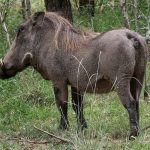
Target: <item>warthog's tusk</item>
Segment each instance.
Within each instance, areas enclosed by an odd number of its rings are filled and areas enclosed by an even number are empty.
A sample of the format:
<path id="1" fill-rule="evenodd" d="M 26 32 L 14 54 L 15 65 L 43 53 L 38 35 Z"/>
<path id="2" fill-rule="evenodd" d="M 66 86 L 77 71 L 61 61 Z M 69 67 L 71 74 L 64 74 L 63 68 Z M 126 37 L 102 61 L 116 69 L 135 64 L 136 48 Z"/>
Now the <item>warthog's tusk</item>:
<path id="1" fill-rule="evenodd" d="M 33 57 L 32 53 L 28 52 L 24 55 L 24 56 L 22 60 L 22 65 L 26 59 L 33 59 Z"/>

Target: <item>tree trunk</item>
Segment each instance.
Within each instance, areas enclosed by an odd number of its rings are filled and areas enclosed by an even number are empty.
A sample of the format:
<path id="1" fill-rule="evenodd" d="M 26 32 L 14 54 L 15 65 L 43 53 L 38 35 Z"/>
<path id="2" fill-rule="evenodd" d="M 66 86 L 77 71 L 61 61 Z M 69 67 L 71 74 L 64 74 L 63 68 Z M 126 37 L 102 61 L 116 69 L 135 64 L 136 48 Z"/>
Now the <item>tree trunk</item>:
<path id="1" fill-rule="evenodd" d="M 132 0 L 132 10 L 131 11 L 134 17 L 135 22 L 134 20 L 135 24 L 135 29 L 137 33 L 139 31 L 138 22 L 138 12 L 137 8 L 138 4 L 138 0 Z"/>
<path id="2" fill-rule="evenodd" d="M 82 13 L 86 8 L 87 10 L 87 12 L 92 16 L 94 16 L 94 11 L 95 5 L 94 0 L 79 0 L 79 11 Z"/>
<path id="3" fill-rule="evenodd" d="M 148 6 L 148 15 L 147 19 L 148 29 L 146 35 L 146 39 L 148 43 L 150 40 L 150 0 L 147 0 Z"/>
<path id="4" fill-rule="evenodd" d="M 27 17 L 28 19 L 31 15 L 31 5 L 30 0 L 26 0 L 26 11 Z"/>
<path id="5" fill-rule="evenodd" d="M 6 24 L 1 12 L 0 13 L 0 20 L 2 24 L 2 26 L 6 34 L 7 41 L 9 48 L 11 44 L 10 40 L 10 37 Z"/>
<path id="6" fill-rule="evenodd" d="M 134 1 L 136 0 L 131 0 L 131 13 L 133 16 L 134 12 Z"/>
<path id="7" fill-rule="evenodd" d="M 146 39 L 147 45 L 150 41 L 150 0 L 147 0 L 148 8 L 148 15 L 147 19 L 148 29 L 146 35 Z M 145 81 L 144 94 L 144 98 L 145 102 L 149 102 L 150 97 L 149 96 L 148 91 L 148 87 L 147 80 L 148 82 L 147 78 L 147 74 L 145 74 Z"/>
<path id="8" fill-rule="evenodd" d="M 23 20 L 26 20 L 26 10 L 25 12 L 26 8 L 25 0 L 22 0 L 22 4 L 21 2 L 22 6 L 22 14 Z"/>
<path id="9" fill-rule="evenodd" d="M 120 4 L 123 17 L 124 25 L 126 28 L 130 28 L 130 25 L 127 11 L 126 0 L 120 0 Z"/>
<path id="10" fill-rule="evenodd" d="M 56 12 L 66 18 L 71 22 L 73 22 L 72 14 L 71 5 L 70 1 L 68 0 L 44 0 L 45 2 L 45 6 L 47 11 Z"/>
<path id="11" fill-rule="evenodd" d="M 30 0 L 22 0 L 22 10 L 23 20 L 26 20 L 30 17 L 31 13 L 31 5 Z"/>

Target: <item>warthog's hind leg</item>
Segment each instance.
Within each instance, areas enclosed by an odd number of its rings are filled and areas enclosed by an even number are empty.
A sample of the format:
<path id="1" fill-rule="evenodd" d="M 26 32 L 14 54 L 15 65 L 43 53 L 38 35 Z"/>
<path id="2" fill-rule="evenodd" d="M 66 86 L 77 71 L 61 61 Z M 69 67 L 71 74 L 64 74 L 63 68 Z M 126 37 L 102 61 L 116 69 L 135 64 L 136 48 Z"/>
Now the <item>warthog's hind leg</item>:
<path id="1" fill-rule="evenodd" d="M 56 83 L 55 81 L 54 86 L 54 92 L 57 105 L 58 108 L 61 115 L 59 129 L 63 129 L 64 130 L 68 128 L 69 124 L 67 115 L 68 105 L 68 88 L 66 83 Z"/>
<path id="2" fill-rule="evenodd" d="M 128 78 L 124 79 L 118 84 L 118 86 L 117 91 L 122 103 L 123 103 L 124 106 L 127 110 L 129 115 L 130 125 L 130 132 L 129 139 L 134 139 L 137 135 L 138 137 L 139 131 L 139 124 L 138 117 L 139 119 L 138 112 L 138 104 L 131 94 L 130 89 L 130 79 Z"/>
<path id="3" fill-rule="evenodd" d="M 84 118 L 83 109 L 83 94 L 76 89 L 77 88 L 71 87 L 72 101 L 72 106 L 74 111 L 75 111 L 77 119 L 78 129 L 84 130 L 82 129 L 87 128 L 87 124 Z"/>
<path id="4" fill-rule="evenodd" d="M 131 79 L 130 84 L 130 90 L 132 95 L 136 102 L 136 106 L 137 116 L 138 124 L 139 122 L 139 99 L 142 88 L 143 83 L 144 79 L 144 73 L 146 72 L 142 71 L 140 71 L 144 69 L 139 69 L 138 72 L 135 73 L 133 78 Z"/>

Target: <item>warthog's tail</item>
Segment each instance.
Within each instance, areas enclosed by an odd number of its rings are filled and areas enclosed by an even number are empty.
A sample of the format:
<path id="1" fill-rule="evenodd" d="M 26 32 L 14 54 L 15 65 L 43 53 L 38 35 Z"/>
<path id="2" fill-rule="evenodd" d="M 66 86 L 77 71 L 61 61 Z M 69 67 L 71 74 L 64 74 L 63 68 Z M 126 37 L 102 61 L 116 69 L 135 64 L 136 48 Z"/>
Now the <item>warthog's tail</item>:
<path id="1" fill-rule="evenodd" d="M 145 38 L 144 38 L 133 32 L 134 33 L 127 33 L 127 38 L 131 40 L 135 49 L 136 60 L 135 71 L 134 69 L 133 79 L 131 79 L 131 92 L 133 96 L 137 101 L 139 98 L 143 83 L 145 77 L 144 97 L 145 101 L 149 96 L 148 92 L 147 91 L 146 74 L 146 65 L 148 57 L 148 49 Z"/>

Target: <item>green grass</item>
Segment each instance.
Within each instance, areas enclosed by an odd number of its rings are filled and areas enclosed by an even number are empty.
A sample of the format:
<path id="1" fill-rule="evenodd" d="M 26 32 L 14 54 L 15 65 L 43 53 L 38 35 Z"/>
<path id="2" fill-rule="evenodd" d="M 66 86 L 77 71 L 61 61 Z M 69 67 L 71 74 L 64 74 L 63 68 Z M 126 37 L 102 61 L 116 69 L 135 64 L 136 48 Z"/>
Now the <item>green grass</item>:
<path id="1" fill-rule="evenodd" d="M 60 150 L 64 149 L 71 150 L 123 150 L 150 150 L 150 129 L 140 133 L 140 136 L 134 141 L 128 141 L 129 127 L 129 122 L 128 115 L 115 92 L 102 95 L 94 95 L 86 94 L 85 99 L 85 106 L 84 113 L 89 127 L 83 132 L 77 133 L 77 128 L 75 114 L 72 109 L 70 95 L 69 98 L 69 108 L 68 112 L 70 124 L 69 130 L 63 132 L 57 129 L 59 122 L 59 113 L 56 107 L 51 82 L 43 80 L 42 77 L 30 68 L 8 80 L 0 81 L 0 150 L 23 150 L 27 149 L 44 150 L 46 149 L 51 150 Z M 74 24 L 77 26 L 83 26 L 86 28 L 99 32 L 105 31 L 111 28 L 116 28 L 123 27 L 121 13 L 118 6 L 117 2 L 115 10 L 107 6 L 104 12 L 100 13 L 97 5 L 95 17 L 91 18 L 87 16 L 81 16 L 74 8 Z M 12 38 L 13 38 L 15 34 L 14 30 L 21 20 L 20 7 L 18 3 L 8 12 L 7 24 Z M 145 126 L 150 125 L 150 104 L 145 103 L 143 99 L 143 94 L 141 94 L 140 103 L 140 128 L 144 128 Z M 48 137 L 48 135 L 38 131 L 38 130 L 33 127 L 36 126 L 57 136 L 70 140 L 74 144 L 64 144 L 53 138 Z M 6 52 L 8 47 L 6 43 L 5 34 L 0 25 L 0 49 L 0 56 L 3 56 Z M 32 7 L 33 11 L 42 10 L 44 9 L 43 4 L 41 0 L 36 1 L 32 0 Z M 140 10 L 146 15 L 147 11 L 146 2 L 143 0 L 140 3 Z M 142 19 L 138 21 L 141 28 L 146 26 L 146 21 Z M 150 78 L 149 67 L 148 65 L 147 74 L 149 80 Z M 141 29 L 140 32 L 143 36 L 145 34 L 145 30 Z M 47 141 L 47 144 L 37 143 L 38 142 L 44 142 Z M 131 23 L 134 30 L 134 22 Z"/>
<path id="2" fill-rule="evenodd" d="M 0 88 L 1 92 L 0 99 L 1 103 L 0 108 L 0 149 L 10 149 L 14 150 L 23 149 L 50 149 L 48 150 L 55 149 L 53 150 L 60 149 L 73 149 L 82 150 L 86 149 L 91 150 L 111 149 L 120 150 L 126 150 L 131 149 L 133 150 L 150 149 L 150 131 L 149 129 L 141 133 L 139 137 L 134 141 L 128 141 L 129 128 L 129 124 L 128 115 L 126 111 L 123 107 L 118 98 L 115 92 L 109 94 L 99 95 L 94 95 L 86 94 L 85 99 L 85 107 L 84 111 L 88 124 L 88 128 L 83 132 L 77 133 L 77 128 L 75 114 L 71 107 L 71 100 L 69 95 L 69 115 L 70 127 L 68 131 L 60 131 L 57 129 L 59 122 L 59 114 L 56 106 L 54 101 L 54 97 L 52 89 L 51 82 L 43 80 L 40 76 L 31 69 L 29 69 L 13 78 L 5 81 L 1 81 L 1 85 Z M 141 96 L 140 103 L 140 112 L 141 116 L 140 123 L 140 127 L 143 128 L 150 124 L 150 115 L 149 113 L 150 105 L 143 101 L 143 96 Z M 34 126 L 36 126 L 55 135 L 60 137 L 65 138 L 73 142 L 73 144 L 64 144 L 58 142 L 60 141 L 49 137 L 45 134 L 35 129 Z M 34 141 L 43 142 L 47 140 L 48 144 L 34 144 L 27 141 Z"/>

